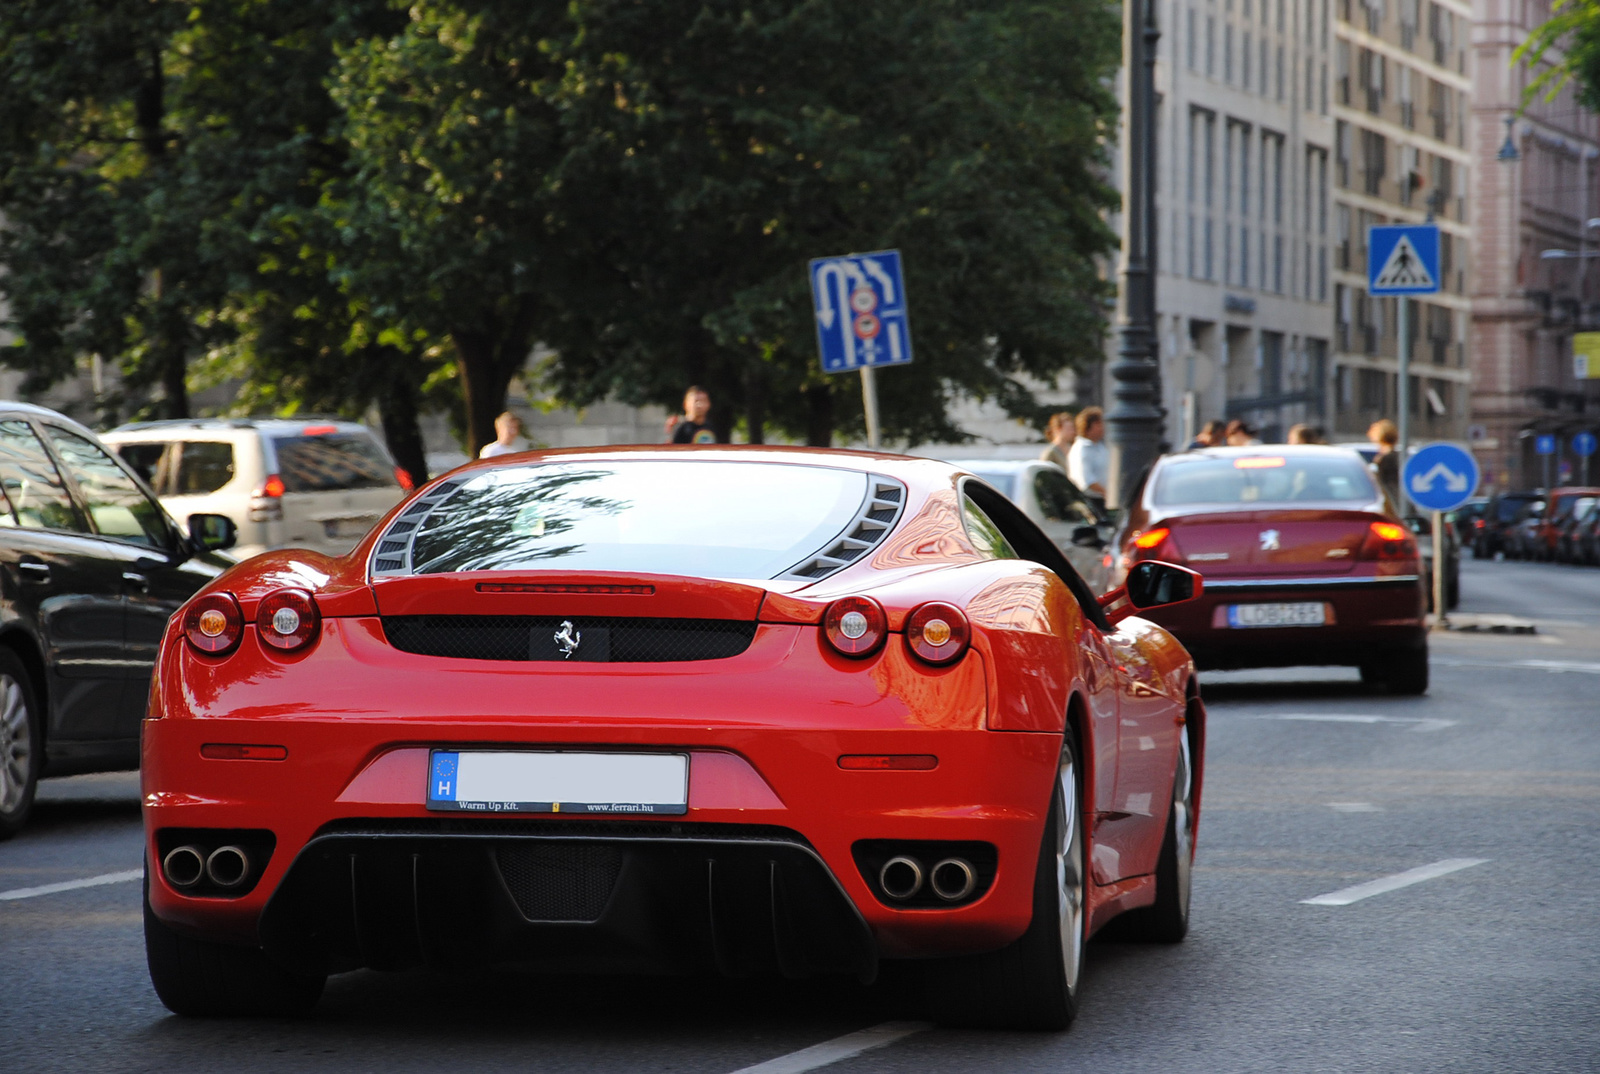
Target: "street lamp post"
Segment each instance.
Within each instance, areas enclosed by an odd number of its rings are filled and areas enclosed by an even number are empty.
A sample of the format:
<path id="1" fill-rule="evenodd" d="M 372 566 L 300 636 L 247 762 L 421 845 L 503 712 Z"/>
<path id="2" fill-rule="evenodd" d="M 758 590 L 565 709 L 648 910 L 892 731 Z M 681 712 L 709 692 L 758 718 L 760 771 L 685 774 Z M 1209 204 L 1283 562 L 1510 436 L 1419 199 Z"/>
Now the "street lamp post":
<path id="1" fill-rule="evenodd" d="M 1127 82 L 1126 175 L 1123 278 L 1124 306 L 1117 357 L 1111 366 L 1112 406 L 1105 416 L 1110 460 L 1108 503 L 1126 506 L 1140 476 L 1159 454 L 1162 418 L 1158 405 L 1159 384 L 1155 292 L 1155 160 L 1156 136 L 1154 70 L 1159 33 L 1154 0 L 1125 0 L 1125 41 Z"/>

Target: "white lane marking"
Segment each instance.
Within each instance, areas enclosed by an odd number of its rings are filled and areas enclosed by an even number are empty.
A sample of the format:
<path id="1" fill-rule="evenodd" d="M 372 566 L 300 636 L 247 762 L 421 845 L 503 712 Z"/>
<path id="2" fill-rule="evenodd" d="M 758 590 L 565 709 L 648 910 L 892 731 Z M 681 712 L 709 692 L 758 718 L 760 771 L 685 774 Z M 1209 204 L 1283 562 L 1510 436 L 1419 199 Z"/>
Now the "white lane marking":
<path id="1" fill-rule="evenodd" d="M 1303 900 L 1303 904 L 1330 906 L 1344 906 L 1377 895 L 1385 893 L 1481 864 L 1486 863 L 1490 859 L 1462 858 L 1444 860 L 1396 874 Z"/>
<path id="2" fill-rule="evenodd" d="M 1530 659 L 1512 662 L 1498 662 L 1459 660 L 1435 658 L 1432 662 L 1446 666 L 1461 667 L 1502 668 L 1543 671 L 1550 673 L 1583 673 L 1600 675 L 1600 663 Z"/>
<path id="3" fill-rule="evenodd" d="M 1326 804 L 1333 810 L 1344 813 L 1364 813 L 1383 812 L 1382 807 L 1368 802 L 1331 802 Z"/>
<path id="4" fill-rule="evenodd" d="M 1414 732 L 1432 732 L 1456 725 L 1457 721 L 1439 718 L 1411 717 L 1395 717 L 1365 714 L 1299 713 L 1267 714 L 1257 718 L 1291 721 L 1369 724 L 1388 724 L 1411 725 L 1409 729 Z"/>
<path id="5" fill-rule="evenodd" d="M 18 900 L 85 888 L 112 884 L 142 879 L 143 869 L 135 869 L 74 880 L 60 882 L 27 888 L 22 888 L 0 891 L 0 901 Z"/>
<path id="6" fill-rule="evenodd" d="M 891 1021 L 836 1038 L 780 1057 L 734 1071 L 733 1074 L 801 1074 L 860 1054 L 886 1045 L 931 1028 L 932 1023 L 922 1022 Z"/>

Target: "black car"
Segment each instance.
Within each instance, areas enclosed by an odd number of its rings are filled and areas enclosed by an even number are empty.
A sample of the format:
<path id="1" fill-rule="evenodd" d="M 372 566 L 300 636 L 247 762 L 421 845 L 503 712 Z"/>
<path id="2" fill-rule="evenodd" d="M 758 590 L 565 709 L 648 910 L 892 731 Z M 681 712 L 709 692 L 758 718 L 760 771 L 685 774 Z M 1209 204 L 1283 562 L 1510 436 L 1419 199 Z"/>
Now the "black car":
<path id="1" fill-rule="evenodd" d="M 232 563 L 211 553 L 233 544 L 233 522 L 218 515 L 193 515 L 188 536 L 164 513 L 149 490 L 85 428 L 55 412 L 28 404 L 0 402 L 0 689 L 0 839 L 14 834 L 28 818 L 39 777 L 138 767 L 139 733 L 158 646 L 170 615 L 196 591 Z"/>
<path id="2" fill-rule="evenodd" d="M 1474 558 L 1492 558 L 1496 553 L 1516 554 L 1512 530 L 1531 504 L 1544 498 L 1543 490 L 1498 493 L 1491 497 L 1484 510 L 1483 526 L 1477 530 L 1474 539 Z"/>

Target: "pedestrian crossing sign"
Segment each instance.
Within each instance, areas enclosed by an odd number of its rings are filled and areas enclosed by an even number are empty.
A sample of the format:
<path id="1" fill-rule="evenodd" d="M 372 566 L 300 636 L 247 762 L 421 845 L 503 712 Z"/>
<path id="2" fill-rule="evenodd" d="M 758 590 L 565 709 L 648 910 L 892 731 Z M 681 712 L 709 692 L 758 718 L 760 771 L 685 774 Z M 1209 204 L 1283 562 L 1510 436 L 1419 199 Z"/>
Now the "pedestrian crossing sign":
<path id="1" fill-rule="evenodd" d="M 1369 293 L 1375 295 L 1431 294 L 1440 291 L 1440 243 L 1438 226 L 1431 224 L 1418 225 L 1375 226 L 1369 229 L 1368 244 Z"/>

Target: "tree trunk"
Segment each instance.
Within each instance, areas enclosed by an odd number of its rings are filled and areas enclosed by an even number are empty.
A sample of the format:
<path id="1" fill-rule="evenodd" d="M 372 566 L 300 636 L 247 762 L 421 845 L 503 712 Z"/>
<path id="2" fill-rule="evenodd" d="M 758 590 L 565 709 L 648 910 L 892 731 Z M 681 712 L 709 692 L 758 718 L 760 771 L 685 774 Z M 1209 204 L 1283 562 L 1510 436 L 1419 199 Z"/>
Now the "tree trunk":
<path id="1" fill-rule="evenodd" d="M 429 478 L 422 435 L 419 427 L 414 384 L 408 374 L 410 370 L 397 360 L 394 364 L 394 373 L 384 384 L 377 399 L 385 440 L 399 467 L 410 476 L 413 487 L 421 487 Z"/>
<path id="2" fill-rule="evenodd" d="M 490 321 L 491 332 L 454 328 L 450 334 L 457 351 L 467 422 L 468 452 L 474 457 L 495 438 L 494 421 L 505 409 L 510 381 L 522 370 L 532 346 L 536 307 L 531 296 L 521 296 L 511 316 L 502 321 L 497 318 Z"/>
<path id="3" fill-rule="evenodd" d="M 830 447 L 834 425 L 834 410 L 830 384 L 824 383 L 804 390 L 807 409 L 807 445 L 817 447 Z"/>
<path id="4" fill-rule="evenodd" d="M 163 405 L 164 417 L 171 419 L 186 419 L 191 417 L 187 392 L 186 376 L 187 368 L 185 349 L 180 340 L 175 340 L 163 332 L 161 380 L 164 396 Z"/>
<path id="5" fill-rule="evenodd" d="M 747 426 L 747 439 L 749 444 L 763 444 L 766 407 L 766 382 L 764 366 L 758 362 L 747 366 L 745 380 L 745 414 Z"/>

